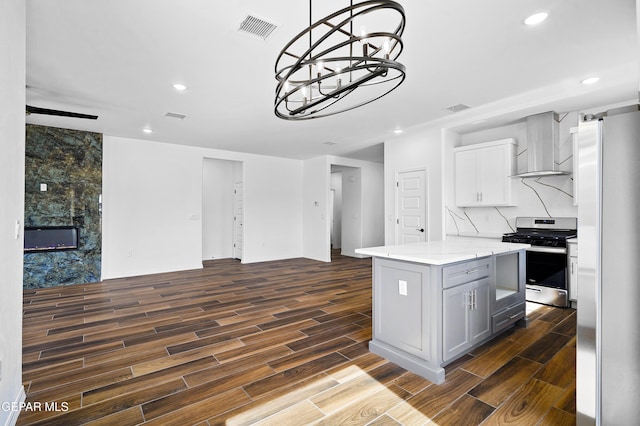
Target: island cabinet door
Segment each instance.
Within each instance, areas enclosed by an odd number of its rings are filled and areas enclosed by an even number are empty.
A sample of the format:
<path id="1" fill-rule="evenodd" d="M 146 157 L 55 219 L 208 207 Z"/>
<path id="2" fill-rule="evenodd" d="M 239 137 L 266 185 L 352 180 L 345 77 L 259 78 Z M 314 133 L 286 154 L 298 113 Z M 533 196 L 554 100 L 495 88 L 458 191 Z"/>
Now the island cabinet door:
<path id="1" fill-rule="evenodd" d="M 443 361 L 448 361 L 463 353 L 476 344 L 488 338 L 491 334 L 490 295 L 490 286 L 491 280 L 487 277 L 465 284 L 443 290 Z"/>
<path id="2" fill-rule="evenodd" d="M 374 323 L 373 338 L 429 361 L 431 352 L 431 337 L 429 315 L 430 288 L 429 283 L 430 266 L 376 258 L 374 264 L 373 325 Z"/>
<path id="3" fill-rule="evenodd" d="M 471 287 L 467 284 L 443 290 L 443 361 L 449 360 L 471 347 L 471 341 L 469 323 L 471 300 Z"/>
<path id="4" fill-rule="evenodd" d="M 490 286 L 491 281 L 488 277 L 477 281 L 472 284 L 472 297 L 470 311 L 470 332 L 472 346 L 487 338 L 491 335 L 491 309 Z"/>

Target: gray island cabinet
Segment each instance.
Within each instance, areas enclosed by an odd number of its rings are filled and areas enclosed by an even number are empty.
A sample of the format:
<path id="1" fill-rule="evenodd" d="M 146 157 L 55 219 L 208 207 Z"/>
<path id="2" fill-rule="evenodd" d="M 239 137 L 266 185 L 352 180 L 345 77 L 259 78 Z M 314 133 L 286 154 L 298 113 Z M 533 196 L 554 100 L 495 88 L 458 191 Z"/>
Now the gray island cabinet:
<path id="1" fill-rule="evenodd" d="M 371 351 L 399 365 L 436 383 L 443 383 L 445 376 L 445 366 L 466 353 L 489 340 L 518 322 L 525 324 L 525 254 L 526 244 L 503 243 L 492 239 L 471 238 L 359 249 L 355 251 L 373 257 L 373 337 L 369 345 Z"/>

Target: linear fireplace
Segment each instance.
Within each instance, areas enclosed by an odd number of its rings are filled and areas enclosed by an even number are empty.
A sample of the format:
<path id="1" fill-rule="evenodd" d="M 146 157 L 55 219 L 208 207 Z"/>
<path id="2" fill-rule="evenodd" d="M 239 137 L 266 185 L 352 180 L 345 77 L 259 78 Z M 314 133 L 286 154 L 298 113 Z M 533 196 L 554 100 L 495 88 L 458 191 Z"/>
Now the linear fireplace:
<path id="1" fill-rule="evenodd" d="M 78 228 L 73 226 L 43 226 L 41 227 L 25 227 L 24 236 L 24 252 L 31 252 L 54 251 L 69 250 L 74 250 L 78 249 Z"/>

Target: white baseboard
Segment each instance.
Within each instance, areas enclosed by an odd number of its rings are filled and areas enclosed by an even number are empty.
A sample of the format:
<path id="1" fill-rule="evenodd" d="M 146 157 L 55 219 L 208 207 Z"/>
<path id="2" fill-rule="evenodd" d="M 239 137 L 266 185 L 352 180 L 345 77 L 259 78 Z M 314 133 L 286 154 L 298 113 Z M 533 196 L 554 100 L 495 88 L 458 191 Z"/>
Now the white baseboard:
<path id="1" fill-rule="evenodd" d="M 10 410 L 5 412 L 0 412 L 0 414 L 7 414 L 7 417 L 5 419 L 4 426 L 15 426 L 21 410 Z M 26 400 L 26 396 L 25 391 L 23 386 L 20 386 L 16 397 L 11 407 L 19 407 Z"/>

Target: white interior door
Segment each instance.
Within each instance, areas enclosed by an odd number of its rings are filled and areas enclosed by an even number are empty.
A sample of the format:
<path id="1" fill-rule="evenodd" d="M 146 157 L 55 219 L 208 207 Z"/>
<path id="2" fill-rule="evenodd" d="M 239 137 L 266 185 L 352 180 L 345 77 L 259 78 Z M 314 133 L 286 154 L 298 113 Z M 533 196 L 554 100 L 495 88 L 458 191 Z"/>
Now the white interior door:
<path id="1" fill-rule="evenodd" d="M 427 218 L 426 214 L 427 210 L 427 192 L 426 169 L 398 172 L 396 183 L 396 209 L 397 213 L 396 222 L 396 243 L 402 244 L 427 241 L 427 232 Z"/>
<path id="2" fill-rule="evenodd" d="M 242 182 L 236 182 L 234 185 L 234 233 L 233 231 L 234 239 L 233 243 L 234 251 L 234 258 L 238 259 L 242 259 L 243 253 L 243 240 L 244 236 L 243 231 L 243 187 Z"/>

